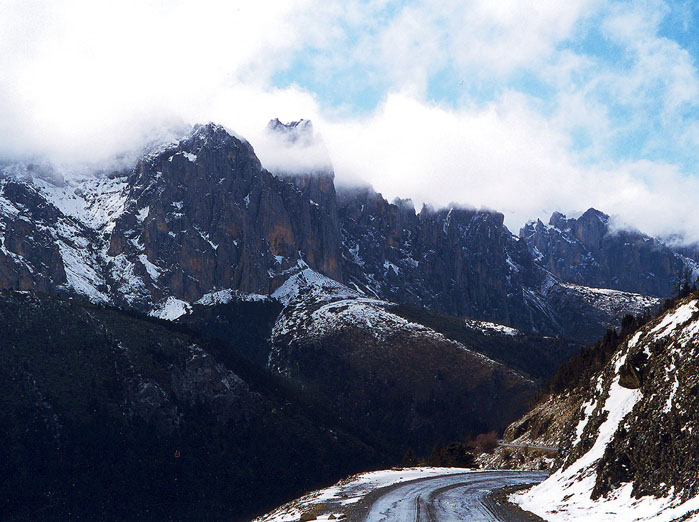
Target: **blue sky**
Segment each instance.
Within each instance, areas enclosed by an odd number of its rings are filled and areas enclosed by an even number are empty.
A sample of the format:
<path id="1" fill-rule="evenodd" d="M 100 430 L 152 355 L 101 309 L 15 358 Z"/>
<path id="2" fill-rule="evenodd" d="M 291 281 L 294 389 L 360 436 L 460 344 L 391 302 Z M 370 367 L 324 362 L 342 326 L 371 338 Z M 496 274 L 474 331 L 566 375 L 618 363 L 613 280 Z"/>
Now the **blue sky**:
<path id="1" fill-rule="evenodd" d="M 442 207 L 450 202 L 500 210 L 514 232 L 529 218 L 547 218 L 555 209 L 573 215 L 593 206 L 616 216 L 619 226 L 633 226 L 655 235 L 678 233 L 699 241 L 699 2 L 679 0 L 537 0 L 409 0 L 267 0 L 243 3 L 214 0 L 127 0 L 117 3 L 99 0 L 0 0 L 0 156 L 7 158 L 46 158 L 70 171 L 74 166 L 103 162 L 121 151 L 138 149 L 143 142 L 172 136 L 183 125 L 212 119 L 247 137 L 268 169 L 308 168 L 330 155 L 339 183 L 369 183 L 389 198 L 400 196 Z M 264 134 L 266 122 L 274 116 L 286 121 L 310 117 L 327 150 L 284 151 Z"/>
<path id="2" fill-rule="evenodd" d="M 484 63 L 460 64 L 454 57 L 442 56 L 434 65 L 426 68 L 420 97 L 427 103 L 454 108 L 462 106 L 483 106 L 497 102 L 506 90 L 525 94 L 543 115 L 564 109 L 557 95 L 569 92 L 584 92 L 584 98 L 599 111 L 603 111 L 611 130 L 602 137 L 584 125 L 571 125 L 572 150 L 587 161 L 632 160 L 644 159 L 674 163 L 691 174 L 697 163 L 699 148 L 688 146 L 686 133 L 694 133 L 699 119 L 699 100 L 696 75 L 699 56 L 699 4 L 687 1 L 669 2 L 618 2 L 600 3 L 577 19 L 568 32 L 551 43 L 546 55 L 530 63 L 518 63 L 505 71 L 491 70 Z M 397 20 L 405 9 L 425 7 L 423 2 L 389 3 L 375 14 L 374 20 L 381 20 L 380 28 L 339 24 L 344 34 L 340 42 L 329 48 L 306 47 L 296 52 L 288 64 L 273 75 L 272 84 L 281 89 L 295 86 L 312 93 L 323 108 L 353 115 L 365 115 L 376 111 L 391 90 L 403 88 L 390 75 L 382 74 L 383 64 L 370 54 L 357 59 L 355 53 L 368 39 L 379 39 L 381 28 Z M 586 63 L 572 71 L 568 84 L 562 85 L 543 68 L 554 67 L 564 53 L 571 53 Z M 691 76 L 691 85 L 685 85 L 684 99 L 672 90 L 684 75 Z M 447 39 L 452 28 L 438 20 L 435 24 L 439 37 Z M 617 83 L 635 75 L 640 85 L 625 88 Z M 679 105 L 667 110 L 675 97 Z M 418 49 L 428 46 L 429 42 L 419 42 Z M 426 32 L 425 39 L 435 33 Z"/>

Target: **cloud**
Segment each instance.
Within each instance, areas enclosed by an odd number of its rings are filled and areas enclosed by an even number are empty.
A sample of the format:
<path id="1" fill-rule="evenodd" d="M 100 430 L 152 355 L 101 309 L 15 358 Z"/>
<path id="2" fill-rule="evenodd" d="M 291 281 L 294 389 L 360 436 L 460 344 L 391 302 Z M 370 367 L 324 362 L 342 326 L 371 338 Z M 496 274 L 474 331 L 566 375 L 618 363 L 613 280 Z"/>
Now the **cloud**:
<path id="1" fill-rule="evenodd" d="M 192 1 L 127 0 L 118 4 L 98 1 L 0 0 L 0 158 L 43 157 L 62 164 L 95 163 L 151 141 L 173 137 L 185 124 L 217 120 L 249 140 L 270 170 L 297 170 L 323 163 L 323 150 L 282 147 L 265 133 L 266 123 L 275 116 L 286 122 L 309 117 L 326 143 L 340 182 L 370 182 L 388 197 L 400 196 L 437 205 L 457 202 L 501 210 L 514 231 L 527 219 L 546 216 L 556 209 L 571 214 L 594 206 L 655 235 L 678 231 L 699 240 L 699 215 L 692 205 L 699 192 L 697 184 L 699 87 L 695 55 L 658 31 L 669 10 L 664 1 L 638 3 L 609 0 L 552 1 L 422 0 L 273 1 L 242 4 L 210 0 Z"/>
<path id="2" fill-rule="evenodd" d="M 12 34 L 0 40 L 0 68 L 3 72 L 0 82 L 0 152 L 4 154 L 43 153 L 61 157 L 98 157 L 120 148 L 134 146 L 163 121 L 196 116 L 209 111 L 209 100 L 221 97 L 228 87 L 250 82 L 265 83 L 269 75 L 298 47 L 307 44 L 321 45 L 317 34 L 299 31 L 316 7 L 313 2 L 290 3 L 274 1 L 257 4 L 224 3 L 211 1 L 191 2 L 128 1 L 116 3 L 78 0 L 58 2 L 4 2 L 1 33 Z"/>
<path id="3" fill-rule="evenodd" d="M 321 127 L 340 182 L 369 181 L 390 200 L 396 197 L 411 197 L 417 204 L 426 203 L 439 207 L 454 202 L 499 210 L 505 214 L 507 226 L 516 233 L 526 221 L 538 217 L 546 220 L 554 210 L 577 216 L 591 206 L 615 215 L 619 221 L 636 227 L 649 234 L 660 236 L 681 232 L 690 240 L 699 241 L 699 210 L 695 203 L 699 190 L 699 179 L 684 174 L 674 165 L 648 161 L 612 162 L 602 165 L 587 165 L 569 152 L 569 135 L 532 109 L 527 98 L 511 92 L 484 109 L 456 111 L 425 103 L 407 94 L 397 93 L 389 96 L 374 116 L 354 121 L 323 121 Z"/>

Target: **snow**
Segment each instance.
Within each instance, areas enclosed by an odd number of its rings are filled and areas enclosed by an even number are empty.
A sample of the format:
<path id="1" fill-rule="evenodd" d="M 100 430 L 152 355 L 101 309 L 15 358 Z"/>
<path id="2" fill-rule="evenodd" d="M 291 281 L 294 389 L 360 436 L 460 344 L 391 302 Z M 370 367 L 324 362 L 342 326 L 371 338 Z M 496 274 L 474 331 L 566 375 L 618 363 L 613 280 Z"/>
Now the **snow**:
<path id="1" fill-rule="evenodd" d="M 287 279 L 276 291 L 272 293 L 272 297 L 278 300 L 286 306 L 298 299 L 301 294 L 306 298 L 321 298 L 325 299 L 336 298 L 349 298 L 360 297 L 363 295 L 347 287 L 336 281 L 316 272 L 309 268 L 305 268 Z"/>
<path id="2" fill-rule="evenodd" d="M 671 391 L 669 395 L 663 410 L 664 413 L 669 413 L 671 410 L 674 403 L 674 399 L 677 392 L 679 388 L 679 379 L 677 374 L 675 372 L 674 376 L 674 380 Z"/>
<path id="3" fill-rule="evenodd" d="M 151 311 L 149 315 L 163 319 L 173 321 L 187 313 L 191 310 L 191 305 L 185 301 L 176 298 L 171 296 L 159 307 L 157 307 Z"/>
<path id="4" fill-rule="evenodd" d="M 666 394 L 662 412 L 667 415 L 676 406 L 676 395 L 682 385 L 678 371 L 682 358 L 687 356 L 682 350 L 688 341 L 699 333 L 699 324 L 697 300 L 692 300 L 679 306 L 673 311 L 666 314 L 654 327 L 641 330 L 629 339 L 626 346 L 614 358 L 608 372 L 612 372 L 610 380 L 604 381 L 605 373 L 600 375 L 595 389 L 596 397 L 583 404 L 581 408 L 581 419 L 576 428 L 572 447 L 579 447 L 584 437 L 595 437 L 591 448 L 565 469 L 561 468 L 545 481 L 526 492 L 513 495 L 512 499 L 526 509 L 551 522 L 581 520 L 632 522 L 650 520 L 661 522 L 668 522 L 688 516 L 687 520 L 699 521 L 699 513 L 692 512 L 699 509 L 699 496 L 688 500 L 671 490 L 666 497 L 658 498 L 647 496 L 636 499 L 631 496 L 633 483 L 623 484 L 604 497 L 592 501 L 591 494 L 596 481 L 597 464 L 619 428 L 642 396 L 641 389 L 630 390 L 619 385 L 619 372 L 625 361 L 630 349 L 640 350 L 652 356 L 646 347 L 672 334 L 672 341 L 661 356 L 667 358 L 665 386 L 661 387 L 661 393 Z M 587 433 L 586 428 L 594 413 L 604 415 L 606 411 L 606 417 L 596 433 Z M 607 396 L 603 406 L 599 406 L 604 395 L 604 382 L 609 382 Z M 692 427 L 684 427 L 691 432 Z"/>
<path id="5" fill-rule="evenodd" d="M 511 327 L 486 321 L 474 320 L 466 320 L 465 322 L 468 327 L 478 330 L 487 335 L 502 334 L 510 336 L 516 336 L 522 333 L 518 330 Z"/>
<path id="6" fill-rule="evenodd" d="M 184 151 L 178 151 L 180 152 L 176 152 L 170 156 L 169 155 L 168 162 L 172 162 L 174 157 L 178 155 L 180 155 L 187 159 L 190 162 L 194 163 L 197 159 L 197 155 L 190 152 Z M 177 146 L 177 143 L 172 145 Z"/>
<path id="7" fill-rule="evenodd" d="M 591 501 L 590 496 L 596 480 L 596 464 L 603 455 L 607 446 L 611 441 L 621 422 L 632 409 L 641 396 L 640 391 L 627 389 L 618 384 L 618 377 L 615 377 L 602 410 L 607 412 L 607 417 L 600 427 L 594 445 L 567 469 L 560 469 L 542 483 L 524 493 L 513 495 L 512 500 L 521 505 L 523 509 L 530 511 L 550 521 L 587 520 L 622 520 L 617 512 L 612 514 L 606 499 Z M 620 368 L 625 359 L 625 355 L 616 360 L 616 367 Z"/>
<path id="8" fill-rule="evenodd" d="M 104 285 L 104 281 L 93 266 L 93 260 L 89 258 L 86 250 L 82 248 L 76 248 L 63 241 L 59 241 L 58 244 L 60 253 L 63 263 L 67 281 L 67 286 L 79 294 L 86 296 L 92 302 L 104 303 L 109 302 L 109 297 L 103 292 L 97 289 Z"/>
<path id="9" fill-rule="evenodd" d="M 387 271 L 392 268 L 395 274 L 400 274 L 400 268 L 387 260 L 385 260 L 383 264 L 383 268 Z"/>
<path id="10" fill-rule="evenodd" d="M 595 403 L 591 400 L 583 404 L 582 409 L 582 418 L 576 427 L 576 436 L 572 444 L 575 447 L 581 440 L 584 429 L 588 421 L 590 416 L 593 412 L 595 408 Z"/>
<path id="11" fill-rule="evenodd" d="M 198 300 L 194 304 L 206 306 L 210 306 L 226 304 L 234 300 L 253 302 L 265 301 L 270 299 L 270 296 L 252 293 L 248 294 L 240 292 L 236 290 L 228 289 L 224 289 L 205 294 Z"/>
<path id="12" fill-rule="evenodd" d="M 194 226 L 195 230 L 199 233 L 200 237 L 206 241 L 211 247 L 215 252 L 218 248 L 219 244 L 214 244 L 210 239 L 208 233 L 203 232 L 196 226 Z"/>
<path id="13" fill-rule="evenodd" d="M 230 289 L 225 289 L 205 294 L 193 304 L 208 306 L 212 306 L 222 304 L 226 304 L 233 300 L 235 297 L 234 291 Z"/>
<path id="14" fill-rule="evenodd" d="M 348 328 L 356 327 L 364 330 L 381 342 L 388 341 L 397 334 L 406 334 L 415 338 L 431 338 L 441 343 L 450 344 L 459 349 L 467 352 L 491 366 L 501 365 L 480 353 L 470 349 L 462 344 L 448 339 L 441 334 L 425 326 L 411 322 L 386 309 L 393 304 L 383 300 L 367 297 L 308 268 L 304 269 L 289 277 L 286 282 L 271 295 L 286 307 L 279 316 L 273 328 L 271 338 L 273 342 L 281 337 L 292 335 L 296 339 L 320 339 Z"/>
<path id="15" fill-rule="evenodd" d="M 308 314 L 305 310 L 295 313 L 284 314 L 276 323 L 273 332 L 273 338 L 295 332 L 306 337 L 320 338 L 344 327 L 351 326 L 367 327 L 374 337 L 382 340 L 400 330 L 410 330 L 417 333 L 440 335 L 435 332 L 421 325 L 415 324 L 385 310 L 384 306 L 390 305 L 388 302 L 369 298 L 355 298 L 338 300 L 325 304 Z"/>
<path id="16" fill-rule="evenodd" d="M 671 494 L 666 497 L 657 498 L 649 496 L 636 499 L 631 496 L 633 483 L 626 483 L 616 490 L 606 498 L 593 501 L 589 498 L 589 492 L 584 491 L 575 493 L 575 498 L 571 497 L 564 506 L 563 510 L 559 510 L 552 504 L 547 505 L 549 498 L 540 491 L 535 503 L 520 502 L 520 496 L 515 496 L 511 498 L 525 509 L 533 512 L 551 522 L 565 521 L 624 522 L 640 522 L 644 521 L 663 522 L 671 522 L 680 519 L 690 522 L 699 522 L 699 514 L 694 513 L 685 519 L 680 518 L 699 509 L 699 496 L 683 503 Z M 532 488 L 530 492 L 536 491 L 553 478 L 553 476 L 541 484 Z"/>
<path id="17" fill-rule="evenodd" d="M 679 307 L 671 314 L 666 315 L 660 323 L 650 331 L 650 335 L 655 334 L 655 338 L 661 338 L 667 336 L 679 326 L 683 325 L 691 319 L 693 315 L 699 312 L 699 308 L 697 308 L 697 300 L 693 300 Z"/>
<path id="18" fill-rule="evenodd" d="M 73 217 L 82 224 L 95 230 L 111 230 L 116 220 L 124 211 L 128 196 L 127 191 L 128 186 L 126 177 L 99 177 L 80 180 L 70 180 L 62 185 L 56 185 L 43 180 L 33 180 L 34 185 L 47 200 L 67 216 Z"/>
<path id="19" fill-rule="evenodd" d="M 561 282 L 554 281 L 553 284 L 545 283 L 546 287 L 542 286 L 542 292 L 545 296 L 551 288 L 558 286 L 572 291 L 580 295 L 585 302 L 598 309 L 614 315 L 623 313 L 624 315 L 629 313 L 638 315 L 650 309 L 658 307 L 662 301 L 661 299 L 630 292 L 620 291 L 611 289 L 595 288 Z"/>
<path id="20" fill-rule="evenodd" d="M 145 254 L 141 254 L 137 257 L 141 263 L 145 268 L 152 280 L 155 281 L 160 277 L 161 273 L 160 268 L 150 262 Z"/>
<path id="21" fill-rule="evenodd" d="M 149 214 L 150 208 L 151 207 L 147 206 L 138 211 L 136 215 L 137 218 L 139 222 L 143 222 L 148 216 Z"/>
<path id="22" fill-rule="evenodd" d="M 123 253 L 117 256 L 109 257 L 109 261 L 112 263 L 111 270 L 112 275 L 118 283 L 118 292 L 125 298 L 128 303 L 132 304 L 147 295 L 144 283 L 140 276 L 136 274 L 134 265 Z"/>

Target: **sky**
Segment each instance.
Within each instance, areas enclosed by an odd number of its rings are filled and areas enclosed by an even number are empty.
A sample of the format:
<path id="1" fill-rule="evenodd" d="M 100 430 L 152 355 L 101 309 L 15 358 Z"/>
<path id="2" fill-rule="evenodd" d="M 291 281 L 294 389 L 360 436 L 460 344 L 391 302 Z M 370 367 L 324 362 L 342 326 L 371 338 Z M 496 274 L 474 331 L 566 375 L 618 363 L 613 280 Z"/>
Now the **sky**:
<path id="1" fill-rule="evenodd" d="M 0 159 L 42 158 L 64 165 L 106 161 L 118 154 L 177 132 L 184 125 L 214 120 L 251 141 L 264 165 L 273 170 L 286 161 L 301 170 L 317 161 L 313 153 L 284 155 L 265 135 L 266 122 L 276 117 L 284 121 L 311 119 L 331 156 L 338 184 L 370 183 L 387 198 L 406 197 L 438 207 L 454 203 L 504 212 L 507 225 L 515 232 L 527 221 L 561 211 L 573 217 L 591 206 L 615 216 L 619 227 L 635 227 L 655 236 L 681 234 L 689 241 L 699 240 L 699 1 L 520 0 L 391 0 L 209 1 L 0 0 Z"/>

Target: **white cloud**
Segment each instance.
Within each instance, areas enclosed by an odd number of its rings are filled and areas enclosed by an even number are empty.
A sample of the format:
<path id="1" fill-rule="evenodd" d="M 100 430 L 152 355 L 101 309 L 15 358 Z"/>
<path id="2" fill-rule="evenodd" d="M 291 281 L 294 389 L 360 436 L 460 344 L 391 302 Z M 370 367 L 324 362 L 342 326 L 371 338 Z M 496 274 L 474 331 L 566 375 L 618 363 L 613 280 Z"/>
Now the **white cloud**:
<path id="1" fill-rule="evenodd" d="M 647 161 L 590 166 L 580 162 L 568 151 L 568 135 L 530 108 L 525 97 L 512 93 L 484 109 L 455 111 L 422 102 L 409 95 L 391 94 L 378 111 L 370 117 L 352 122 L 322 121 L 321 131 L 327 143 L 340 181 L 368 180 L 387 198 L 410 197 L 417 203 L 426 202 L 436 206 L 443 206 L 453 202 L 499 210 L 505 214 L 507 224 L 515 233 L 527 220 L 538 217 L 545 219 L 555 210 L 574 215 L 592 207 L 617 215 L 620 221 L 634 225 L 649 234 L 666 235 L 680 230 L 693 240 L 699 240 L 699 210 L 695 204 L 699 188 L 699 180 L 683 175 L 675 166 Z"/>
<path id="2" fill-rule="evenodd" d="M 249 3 L 133 0 L 117 3 L 81 0 L 55 2 L 0 0 L 0 155 L 46 155 L 57 161 L 98 160 L 168 132 L 185 122 L 218 121 L 248 138 L 269 168 L 282 168 L 284 161 L 304 165 L 310 151 L 281 150 L 263 134 L 267 120 L 277 116 L 284 122 L 309 117 L 326 142 L 340 181 L 369 181 L 388 197 L 405 196 L 443 206 L 452 201 L 502 210 L 513 230 L 532 217 L 545 217 L 555 209 L 570 213 L 594 206 L 655 234 L 679 229 L 699 240 L 699 216 L 692 206 L 699 192 L 697 171 L 688 176 L 676 165 L 635 154 L 621 161 L 613 152 L 615 142 L 629 133 L 653 128 L 642 152 L 661 150 L 672 141 L 691 155 L 697 144 L 697 120 L 687 116 L 699 100 L 699 76 L 692 56 L 675 42 L 659 36 L 657 30 L 667 11 L 664 2 L 621 3 L 602 0 L 558 1 L 418 0 L 406 3 L 390 0 L 377 2 L 304 0 Z M 274 88 L 274 75 L 292 68 L 299 56 L 304 57 L 305 73 L 339 90 L 358 92 L 365 86 L 384 89 L 385 97 L 377 109 L 357 118 L 347 106 L 327 107 L 318 94 L 299 87 Z M 466 89 L 456 104 L 448 106 L 427 101 L 425 92 L 434 75 L 445 70 L 477 88 L 493 85 L 492 96 L 472 97 Z M 622 52 L 623 63 L 612 63 L 579 47 L 562 45 L 584 35 L 594 27 Z M 538 98 L 517 91 L 510 80 L 523 70 L 537 78 L 551 93 Z M 622 119 L 614 110 L 621 105 L 630 115 Z M 574 136 L 583 136 L 589 144 L 575 142 Z"/>
<path id="3" fill-rule="evenodd" d="M 153 121 L 207 112 L 212 98 L 218 98 L 229 87 L 251 78 L 262 84 L 299 45 L 320 43 L 318 33 L 299 31 L 313 16 L 324 15 L 326 11 L 310 2 L 225 3 L 209 1 L 188 2 L 128 1 L 118 3 L 83 0 L 66 2 L 37 2 L 25 9 L 22 2 L 3 2 L 0 32 L 15 35 L 1 39 L 0 68 L 3 72 L 0 84 L 0 132 L 5 138 L 0 145 L 3 153 L 20 153 L 24 149 L 64 156 L 98 155 L 139 142 Z"/>

